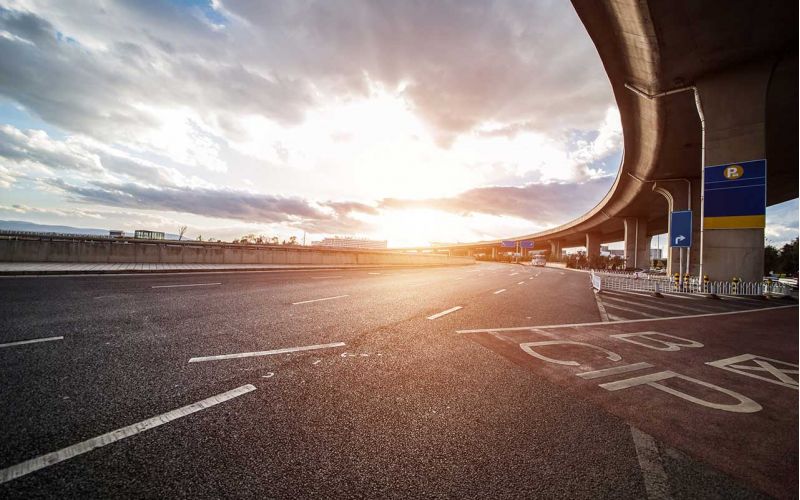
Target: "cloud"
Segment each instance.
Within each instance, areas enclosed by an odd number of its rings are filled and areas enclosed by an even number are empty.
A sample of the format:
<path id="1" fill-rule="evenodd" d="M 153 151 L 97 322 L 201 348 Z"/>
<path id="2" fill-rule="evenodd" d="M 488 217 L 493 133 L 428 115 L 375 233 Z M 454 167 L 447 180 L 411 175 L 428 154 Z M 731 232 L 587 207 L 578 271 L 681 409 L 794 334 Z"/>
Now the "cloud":
<path id="1" fill-rule="evenodd" d="M 613 177 L 601 177 L 581 183 L 552 183 L 546 184 L 532 183 L 522 187 L 504 186 L 475 188 L 452 197 L 414 200 L 389 198 L 381 201 L 379 205 L 382 209 L 430 208 L 461 215 L 467 215 L 479 213 L 498 216 L 512 216 L 534 221 L 541 225 L 554 225 L 562 222 L 567 218 L 575 217 L 589 210 L 609 189 L 613 181 Z"/>
<path id="2" fill-rule="evenodd" d="M 157 126 L 158 117 L 137 105 L 174 108 L 190 107 L 221 133 L 235 133 L 238 114 L 258 114 L 281 123 L 297 123 L 320 96 L 363 96 L 370 92 L 371 82 L 400 90 L 444 145 L 483 122 L 499 123 L 502 128 L 548 131 L 595 126 L 613 100 L 594 47 L 584 31 L 570 4 L 559 0 L 528 2 L 443 1 L 439 2 L 352 1 L 332 3 L 326 0 L 254 2 L 229 0 L 189 15 L 174 5 L 145 2 L 107 2 L 101 10 L 91 3 L 78 5 L 32 0 L 24 3 L 30 11 L 0 9 L 0 28 L 14 36 L 0 39 L 0 92 L 22 103 L 49 121 L 66 129 L 103 137 L 119 137 L 132 129 Z M 58 92 L 53 92 L 52 81 L 58 81 Z"/>
<path id="3" fill-rule="evenodd" d="M 52 139 L 46 132 L 39 130 L 22 131 L 10 125 L 0 125 L 0 186 L 5 178 L 12 174 L 3 175 L 3 171 L 9 169 L 2 164 L 22 166 L 34 163 L 56 171 L 71 171 L 89 175 L 95 178 L 105 176 L 113 179 L 115 174 L 155 184 L 171 184 L 181 177 L 174 169 L 167 168 L 148 161 L 136 158 L 97 142 L 73 136 L 63 140 Z"/>
<path id="4" fill-rule="evenodd" d="M 287 223 L 297 228 L 317 231 L 334 232 L 338 230 L 357 231 L 367 227 L 366 223 L 348 216 L 353 211 L 361 212 L 375 210 L 365 204 L 332 202 L 317 204 L 298 197 L 286 197 L 227 189 L 216 189 L 197 187 L 181 187 L 175 186 L 159 187 L 147 186 L 131 183 L 118 184 L 101 182 L 92 182 L 87 185 L 73 185 L 58 179 L 50 179 L 47 184 L 68 194 L 76 201 L 116 207 L 179 212 L 209 217 L 263 223 Z"/>
<path id="5" fill-rule="evenodd" d="M 312 99 L 308 85 L 289 76 L 267 72 L 261 73 L 240 64 L 230 57 L 204 58 L 199 54 L 175 52 L 153 41 L 118 39 L 111 33 L 106 33 L 105 45 L 99 50 L 81 43 L 80 34 L 64 34 L 47 19 L 34 13 L 0 8 L 0 29 L 14 36 L 0 38 L 0 92 L 28 108 L 47 121 L 64 129 L 108 140 L 122 140 L 142 131 L 159 127 L 160 119 L 154 108 L 191 108 L 210 122 L 243 113 L 260 114 L 281 123 L 299 122 Z M 209 42 L 198 37 L 210 34 L 197 30 L 197 46 L 206 46 Z M 113 12 L 117 6 L 112 5 L 104 23 L 115 24 Z M 55 12 L 66 6 L 56 5 Z M 77 5 L 69 9 L 82 10 Z"/>

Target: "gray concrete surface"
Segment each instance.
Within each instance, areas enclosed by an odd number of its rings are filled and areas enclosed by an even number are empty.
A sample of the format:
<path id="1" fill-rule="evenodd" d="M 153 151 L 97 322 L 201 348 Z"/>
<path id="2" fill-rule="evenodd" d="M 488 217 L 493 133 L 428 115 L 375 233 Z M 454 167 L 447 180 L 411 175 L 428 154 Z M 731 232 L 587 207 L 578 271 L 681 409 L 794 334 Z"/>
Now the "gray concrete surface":
<path id="1" fill-rule="evenodd" d="M 134 263 L 157 264 L 189 264 L 336 265 L 460 265 L 475 262 L 471 257 L 429 253 L 401 253 L 375 250 L 327 249 L 316 247 L 290 246 L 242 245 L 225 243 L 181 242 L 172 241 L 96 238 L 58 238 L 2 237 L 0 241 L 0 263 L 27 262 L 43 263 L 124 264 Z"/>
<path id="2" fill-rule="evenodd" d="M 411 264 L 407 265 L 399 264 L 395 265 L 339 264 L 322 265 L 304 264 L 178 264 L 152 263 L 84 263 L 47 262 L 0 262 L 0 276 L 29 275 L 105 274 L 150 273 L 222 272 L 245 271 L 299 271 L 349 269 L 386 269 L 410 267 L 424 267 L 424 264 L 418 265 Z M 473 262 L 463 264 L 468 265 Z"/>

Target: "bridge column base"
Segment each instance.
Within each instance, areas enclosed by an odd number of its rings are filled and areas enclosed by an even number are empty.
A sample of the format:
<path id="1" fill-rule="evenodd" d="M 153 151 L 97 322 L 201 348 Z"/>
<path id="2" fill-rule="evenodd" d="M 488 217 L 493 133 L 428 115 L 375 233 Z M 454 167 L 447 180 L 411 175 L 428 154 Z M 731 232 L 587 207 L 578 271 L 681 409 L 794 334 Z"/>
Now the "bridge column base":
<path id="1" fill-rule="evenodd" d="M 772 61 L 762 61 L 727 72 L 716 74 L 697 82 L 706 120 L 706 133 L 705 166 L 711 166 L 766 158 L 766 112 L 769 81 L 773 65 Z M 764 254 L 764 228 L 751 229 L 704 229 L 701 234 L 701 274 L 708 275 L 711 281 L 728 280 L 735 276 L 745 281 L 759 281 L 763 280 Z"/>
<path id="2" fill-rule="evenodd" d="M 650 239 L 647 235 L 647 219 L 640 217 L 629 217 L 624 219 L 624 254 L 627 268 L 642 268 L 646 270 L 650 268 Z"/>

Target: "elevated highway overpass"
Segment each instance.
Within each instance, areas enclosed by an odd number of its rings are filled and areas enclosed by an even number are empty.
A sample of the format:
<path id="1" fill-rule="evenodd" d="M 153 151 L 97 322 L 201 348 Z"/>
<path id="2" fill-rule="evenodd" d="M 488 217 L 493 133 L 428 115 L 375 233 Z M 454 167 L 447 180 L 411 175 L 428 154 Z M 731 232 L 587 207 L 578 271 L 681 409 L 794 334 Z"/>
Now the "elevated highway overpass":
<path id="1" fill-rule="evenodd" d="M 798 29 L 797 2 L 654 0 L 573 0 L 573 5 L 593 41 L 607 73 L 620 114 L 624 138 L 624 157 L 611 190 L 591 211 L 565 224 L 536 233 L 503 238 L 507 240 L 535 240 L 535 249 L 546 250 L 560 256 L 562 247 L 586 246 L 590 259 L 599 254 L 600 243 L 624 241 L 627 266 L 642 267 L 649 263 L 650 236 L 669 232 L 669 211 L 689 210 L 693 212 L 693 247 L 689 250 L 688 273 L 709 275 L 711 280 L 726 280 L 735 275 L 746 281 L 760 281 L 763 269 L 764 229 L 703 229 L 702 224 L 702 167 L 767 158 L 767 205 L 772 205 L 798 197 Z M 500 239 L 438 247 L 451 252 L 498 251 Z M 668 255 L 669 273 L 678 271 L 678 249 Z"/>

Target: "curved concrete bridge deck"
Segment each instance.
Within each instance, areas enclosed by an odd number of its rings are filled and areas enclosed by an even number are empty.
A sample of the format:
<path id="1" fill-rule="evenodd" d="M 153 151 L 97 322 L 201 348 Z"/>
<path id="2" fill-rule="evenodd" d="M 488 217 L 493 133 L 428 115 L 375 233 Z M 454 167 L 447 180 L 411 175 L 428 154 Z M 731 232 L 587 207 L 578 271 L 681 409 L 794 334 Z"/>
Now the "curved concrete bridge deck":
<path id="1" fill-rule="evenodd" d="M 624 158 L 612 189 L 593 209 L 577 219 L 545 231 L 505 239 L 536 241 L 534 246 L 560 256 L 562 247 L 586 246 L 590 258 L 599 255 L 599 244 L 624 240 L 626 262 L 629 267 L 649 266 L 649 237 L 669 231 L 668 212 L 687 209 L 693 212 L 693 247 L 689 253 L 690 274 L 707 274 L 713 280 L 730 279 L 732 272 L 748 282 L 762 279 L 764 229 L 701 230 L 702 167 L 767 158 L 767 205 L 772 205 L 798 197 L 798 38 L 796 2 L 753 2 L 742 0 L 711 2 L 648 0 L 573 0 L 573 5 L 596 46 L 607 73 L 620 112 L 624 138 Z M 500 239 L 441 247 L 454 252 L 499 251 Z M 677 270 L 679 252 L 670 252 L 668 263 L 671 272 Z"/>

